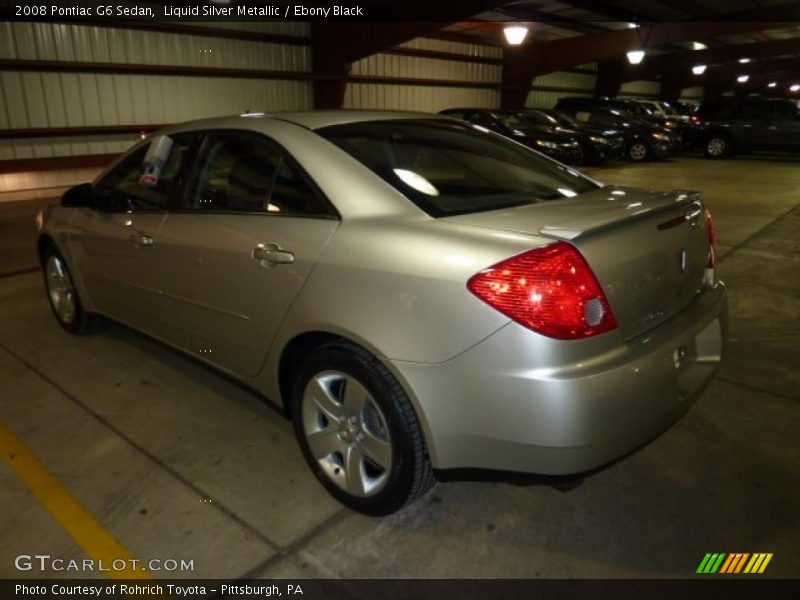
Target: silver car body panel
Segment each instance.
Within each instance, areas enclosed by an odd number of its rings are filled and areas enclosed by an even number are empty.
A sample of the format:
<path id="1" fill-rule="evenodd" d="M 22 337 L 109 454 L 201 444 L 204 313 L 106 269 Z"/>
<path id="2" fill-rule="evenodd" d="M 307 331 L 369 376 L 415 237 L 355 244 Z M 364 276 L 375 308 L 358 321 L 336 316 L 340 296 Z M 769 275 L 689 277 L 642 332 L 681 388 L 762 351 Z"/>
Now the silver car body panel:
<path id="1" fill-rule="evenodd" d="M 724 285 L 711 283 L 699 254 L 708 243 L 705 229 L 669 229 L 661 242 L 655 239 L 655 225 L 702 203 L 695 195 L 668 194 L 607 187 L 586 195 L 511 209 L 435 220 L 359 162 L 312 131 L 321 126 L 364 120 L 446 118 L 416 113 L 329 111 L 203 120 L 165 129 L 163 133 L 198 130 L 245 130 L 266 134 L 293 155 L 334 205 L 341 219 L 296 218 L 264 214 L 104 214 L 92 210 L 55 207 L 48 212 L 44 231 L 55 240 L 67 260 L 86 307 L 139 329 L 237 378 L 277 402 L 281 397 L 278 374 L 282 352 L 294 338 L 315 331 L 347 338 L 371 351 L 394 373 L 416 408 L 435 468 L 478 467 L 552 473 L 575 472 L 603 464 L 655 436 L 687 409 L 718 367 L 727 321 Z M 467 291 L 466 280 L 489 265 L 558 239 L 567 239 L 586 255 L 620 320 L 620 329 L 581 341 L 561 341 L 542 336 L 511 321 Z M 653 275 L 661 269 L 677 269 L 675 246 L 686 245 L 692 253 L 691 270 L 679 294 L 659 313 L 658 292 L 674 287 L 676 274 L 662 280 Z M 268 268 L 251 257 L 254 246 L 273 242 L 297 254 L 295 263 Z M 146 249 L 130 243 L 131 232 L 151 235 L 156 242 Z"/>

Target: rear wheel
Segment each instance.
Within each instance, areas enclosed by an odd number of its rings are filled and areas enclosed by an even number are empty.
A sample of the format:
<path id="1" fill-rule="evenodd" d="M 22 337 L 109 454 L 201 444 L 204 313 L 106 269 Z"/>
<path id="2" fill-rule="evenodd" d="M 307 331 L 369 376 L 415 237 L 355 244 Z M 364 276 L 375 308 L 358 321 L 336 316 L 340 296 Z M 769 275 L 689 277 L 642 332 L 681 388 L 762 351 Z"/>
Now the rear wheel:
<path id="1" fill-rule="evenodd" d="M 70 333 L 77 334 L 85 332 L 88 325 L 88 315 L 84 310 L 66 262 L 56 247 L 51 245 L 45 251 L 43 257 L 43 266 L 47 293 L 49 302 L 54 315 L 61 326 Z"/>
<path id="2" fill-rule="evenodd" d="M 721 134 L 714 134 L 707 139 L 704 150 L 707 157 L 716 159 L 730 156 L 732 152 L 732 144 L 730 139 L 728 136 Z"/>
<path id="3" fill-rule="evenodd" d="M 642 141 L 638 140 L 631 143 L 628 149 L 628 157 L 633 161 L 639 162 L 648 159 L 650 155 L 650 149 L 648 144 Z"/>
<path id="4" fill-rule="evenodd" d="M 293 409 L 295 433 L 307 462 L 318 479 L 331 494 L 348 507 L 368 515 L 384 515 L 395 511 L 425 493 L 435 482 L 419 422 L 408 398 L 399 383 L 380 361 L 360 347 L 345 343 L 324 345 L 314 352 L 303 367 L 294 388 Z"/>

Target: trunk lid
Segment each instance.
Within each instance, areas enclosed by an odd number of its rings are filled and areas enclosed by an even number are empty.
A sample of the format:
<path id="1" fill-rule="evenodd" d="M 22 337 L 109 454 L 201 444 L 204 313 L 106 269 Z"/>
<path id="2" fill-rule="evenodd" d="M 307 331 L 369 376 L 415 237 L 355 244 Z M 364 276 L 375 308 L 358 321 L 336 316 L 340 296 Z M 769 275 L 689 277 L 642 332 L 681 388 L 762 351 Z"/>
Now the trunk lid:
<path id="1" fill-rule="evenodd" d="M 690 303 L 702 288 L 709 251 L 708 231 L 703 203 L 696 191 L 653 192 L 615 187 L 605 187 L 579 196 L 500 210 L 449 217 L 442 220 L 516 233 L 528 234 L 570 242 L 580 250 L 600 281 L 623 335 L 629 340 L 675 315 Z"/>

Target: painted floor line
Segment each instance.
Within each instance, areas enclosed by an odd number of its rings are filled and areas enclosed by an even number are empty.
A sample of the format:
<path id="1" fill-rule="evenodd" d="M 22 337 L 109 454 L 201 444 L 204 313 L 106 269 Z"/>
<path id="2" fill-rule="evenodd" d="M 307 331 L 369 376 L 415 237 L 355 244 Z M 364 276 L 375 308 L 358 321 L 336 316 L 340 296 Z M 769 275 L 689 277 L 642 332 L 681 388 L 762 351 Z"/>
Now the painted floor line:
<path id="1" fill-rule="evenodd" d="M 96 570 L 107 569 L 106 576 L 112 579 L 152 579 L 152 575 L 141 567 L 136 568 L 131 555 L 72 495 L 44 465 L 36 458 L 22 441 L 0 420 L 0 453 L 5 461 L 53 517 L 68 533 L 89 558 L 94 559 Z"/>

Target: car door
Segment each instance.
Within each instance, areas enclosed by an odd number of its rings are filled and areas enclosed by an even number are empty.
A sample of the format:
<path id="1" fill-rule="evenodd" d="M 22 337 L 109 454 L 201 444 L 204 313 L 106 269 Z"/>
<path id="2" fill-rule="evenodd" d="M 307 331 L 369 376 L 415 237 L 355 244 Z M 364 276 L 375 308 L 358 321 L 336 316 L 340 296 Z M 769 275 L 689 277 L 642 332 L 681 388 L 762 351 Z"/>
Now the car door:
<path id="1" fill-rule="evenodd" d="M 776 101 L 772 103 L 773 105 L 773 116 L 768 125 L 770 133 L 774 140 L 775 148 L 788 151 L 800 149 L 800 111 L 794 103 L 789 101 Z"/>
<path id="2" fill-rule="evenodd" d="M 78 268 L 88 294 L 98 311 L 154 335 L 160 335 L 163 318 L 157 268 L 159 249 L 155 242 L 179 188 L 186 158 L 197 136 L 193 134 L 172 135 L 173 146 L 156 182 L 142 183 L 143 162 L 150 144 L 143 144 L 115 165 L 95 186 L 96 204 L 95 209 L 83 209 L 75 216 L 72 244 Z"/>
<path id="3" fill-rule="evenodd" d="M 758 99 L 743 101 L 736 109 L 730 122 L 731 130 L 736 141 L 744 147 L 769 148 L 775 146 L 775 141 L 769 127 L 772 117 L 771 104 Z"/>
<path id="4" fill-rule="evenodd" d="M 208 132 L 179 209 L 172 213 L 158 234 L 160 281 L 170 320 L 165 340 L 237 375 L 253 376 L 258 373 L 275 334 L 339 223 L 337 213 L 296 161 L 271 140 L 260 134 L 237 131 Z"/>

